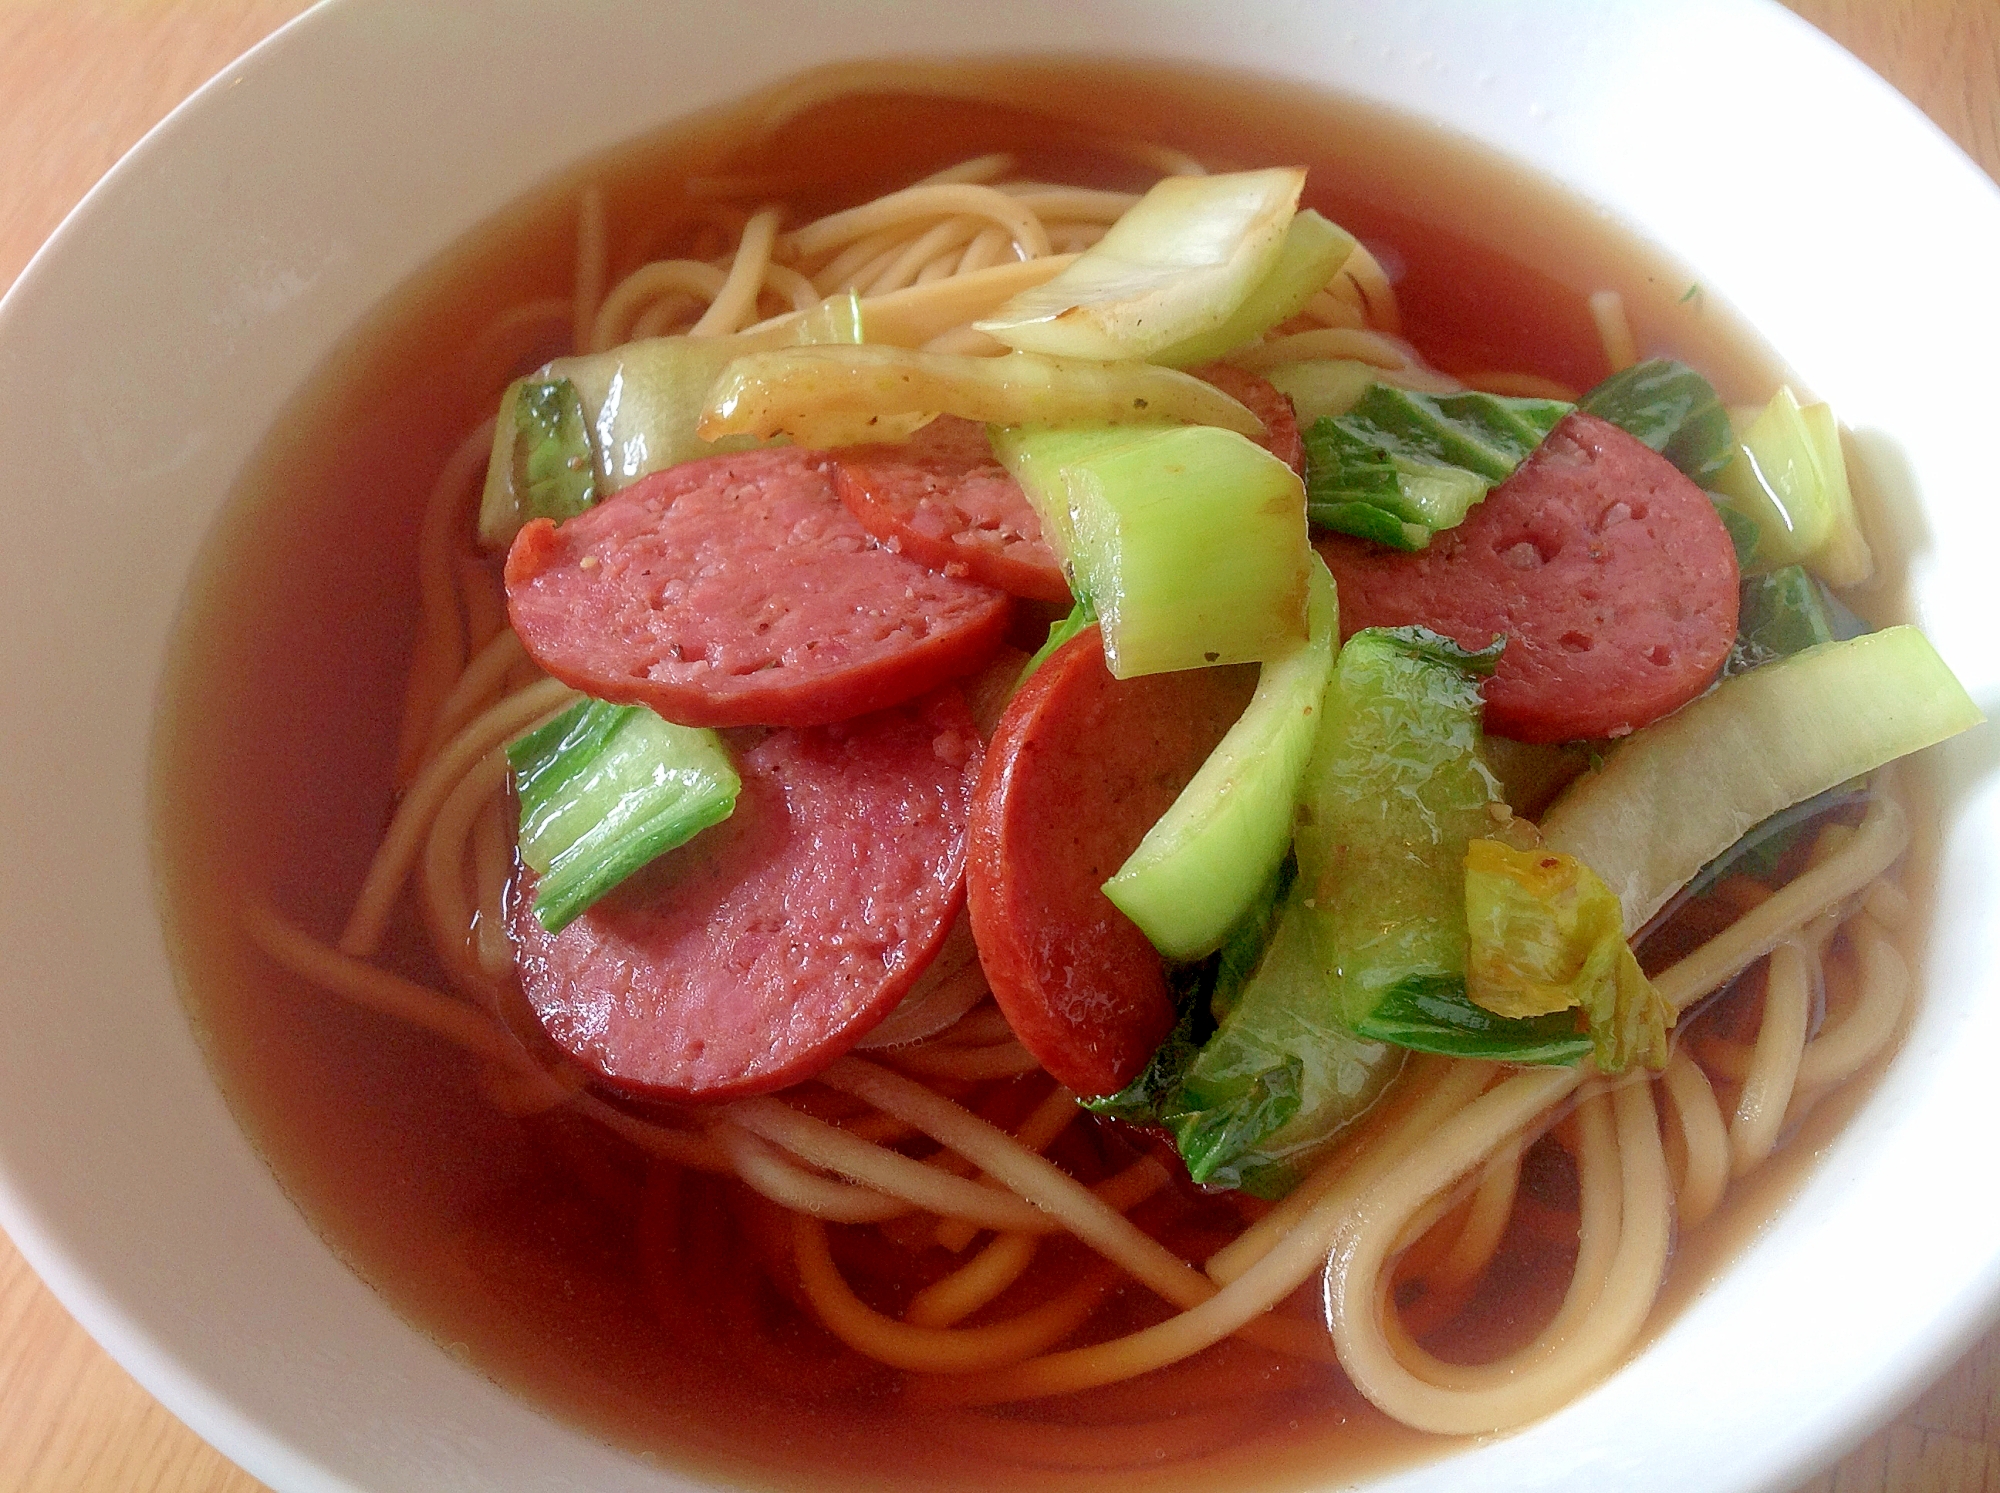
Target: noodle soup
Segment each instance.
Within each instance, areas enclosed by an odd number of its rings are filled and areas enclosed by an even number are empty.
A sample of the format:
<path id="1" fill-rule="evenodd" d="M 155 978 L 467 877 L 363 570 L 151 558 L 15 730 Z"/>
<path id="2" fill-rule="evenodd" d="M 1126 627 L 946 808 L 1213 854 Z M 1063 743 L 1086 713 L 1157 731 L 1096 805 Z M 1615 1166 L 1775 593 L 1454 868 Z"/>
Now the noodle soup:
<path id="1" fill-rule="evenodd" d="M 1382 1416 L 1325 1354 L 1234 1336 L 1151 1373 L 1056 1397 L 968 1406 L 949 1386 L 857 1354 L 822 1322 L 828 1266 L 867 1308 L 893 1317 L 993 1242 L 924 1216 L 832 1227 L 799 1222 L 732 1172 L 647 1149 L 643 1113 L 602 1101 L 551 1103 L 476 1053 L 508 1034 L 546 1054 L 516 993 L 468 1049 L 381 1011 L 392 995 L 343 1000 L 232 933 L 245 898 L 328 943 L 346 923 L 396 796 L 441 728 L 412 736 L 400 709 L 419 639 L 419 566 L 443 570 L 462 663 L 502 626 L 492 571 L 461 529 L 425 532 L 426 497 L 445 473 L 463 514 L 485 451 L 473 438 L 508 378 L 572 347 L 580 241 L 607 245 L 610 282 L 656 259 L 724 260 L 757 206 L 781 199 L 789 226 L 1000 151 L 1020 179 L 1131 193 L 1183 155 L 1213 168 L 1297 161 L 1310 166 L 1306 201 L 1360 236 L 1394 287 L 1399 331 L 1433 369 L 1473 382 L 1500 369 L 1580 392 L 1607 371 L 1591 293 L 1616 290 L 1645 351 L 1684 357 L 1733 402 L 1765 398 L 1779 370 L 1681 276 L 1560 193 L 1459 143 L 1350 105 L 1208 77 L 1007 68 L 945 71 L 805 89 L 624 151 L 527 202 L 431 268 L 354 338 L 296 405 L 237 494 L 178 637 L 176 696 L 162 727 L 158 793 L 169 918 L 194 1019 L 238 1118 L 317 1231 L 388 1301 L 450 1351 L 542 1407 L 667 1464 L 736 1483 L 831 1487 L 1306 1485 L 1359 1476 L 1445 1447 Z M 1633 1089 L 1532 1125 L 1407 1255 L 1393 1286 L 1425 1348 L 1449 1361 L 1483 1362 L 1524 1347 L 1560 1309 L 1578 1258 L 1586 1180 L 1619 1154 L 1612 1130 L 1639 1125 Z M 1084 1184 L 1114 1188 L 1155 1154 L 1146 1138 L 1051 1106 L 1050 1081 L 1025 1072 L 958 1088 L 955 1098 L 1002 1131 L 1044 1131 L 1047 1158 Z M 1169 1305 L 1072 1237 L 1014 1247 L 1030 1261 L 987 1311 L 995 1321 L 1039 1311 L 1082 1287 L 1097 1291 L 1080 1341 L 1108 1340 L 1171 1316 Z M 1162 1174 L 1129 1202 L 1132 1220 L 1181 1260 L 1208 1261 L 1267 1214 Z M 413 893 L 389 917 L 376 965 L 432 991 L 454 986 Z M 1688 1045 L 1714 1055 L 1713 1086 L 1739 1084 L 1766 996 L 1755 978 Z M 1366 1123 L 1385 1133 L 1430 1105 L 1465 1105 L 1488 1081 L 1419 1061 Z M 899 1138 L 849 1094 L 823 1088 L 785 1096 L 810 1116 Z M 1879 933 L 1834 954 L 1833 1005 L 1859 1003 L 1862 965 L 1893 958 Z M 1687 1213 L 1689 1172 L 1706 1166 L 1679 1094 L 1660 1106 Z M 1882 1045 L 1822 1055 L 1818 1068 L 1864 1070 Z M 1287 1321 L 1311 1323 L 1319 1291 L 1313 1280 L 1286 1301 Z M 1894 889 L 1872 894 L 1881 927 L 1900 917 Z M 1824 1135 L 1846 1092 L 1806 1121 Z M 1709 1232 L 1732 1227 L 1733 1194 Z"/>

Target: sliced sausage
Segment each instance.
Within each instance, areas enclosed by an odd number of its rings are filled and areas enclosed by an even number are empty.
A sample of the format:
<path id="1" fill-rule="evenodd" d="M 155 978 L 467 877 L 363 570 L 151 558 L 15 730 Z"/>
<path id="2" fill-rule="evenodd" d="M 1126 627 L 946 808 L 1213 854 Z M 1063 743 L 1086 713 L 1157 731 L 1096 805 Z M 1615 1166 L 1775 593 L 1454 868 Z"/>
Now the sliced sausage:
<path id="1" fill-rule="evenodd" d="M 510 618 L 525 647 L 548 672 L 599 699 L 647 705 L 669 720 L 704 726 L 828 724 L 900 703 L 981 666 L 1005 638 L 1010 602 L 996 589 L 936 572 L 875 544 L 835 495 L 823 453 L 788 448 L 706 458 L 657 472 L 558 528 L 541 519 L 523 528 L 509 554 L 505 572 Z"/>
<path id="2" fill-rule="evenodd" d="M 905 444 L 851 447 L 835 452 L 835 480 L 842 500 L 866 530 L 884 544 L 946 574 L 961 575 L 1030 600 L 1069 604 L 1071 595 L 1058 558 L 1042 537 L 1041 521 L 1019 485 L 994 456 L 982 424 L 942 415 Z M 1267 427 L 1260 443 L 1303 474 L 1304 448 L 1290 400 L 1262 378 L 1227 364 L 1214 364 L 1192 371 L 1247 406 Z"/>
<path id="3" fill-rule="evenodd" d="M 941 947 L 962 903 L 967 817 L 983 751 L 959 691 L 953 686 L 921 701 L 840 725 L 772 732 L 738 758 L 742 789 L 734 815 L 664 857 L 552 936 L 532 914 L 533 873 L 519 872 L 508 911 L 521 984 L 544 1028 L 559 1046 L 613 1087 L 645 1098 L 695 1102 L 766 1092 L 804 1080 L 850 1048 L 896 1006 Z"/>
<path id="4" fill-rule="evenodd" d="M 836 453 L 835 480 L 841 499 L 866 530 L 884 544 L 934 569 L 964 576 L 1024 598 L 1067 605 L 1072 597 L 1057 557 L 1042 537 L 1040 520 L 1018 483 L 996 459 L 982 423 L 940 415 L 906 444 L 843 448 Z"/>
<path id="5" fill-rule="evenodd" d="M 995 997 L 1024 1046 L 1059 1080 L 1084 1096 L 1113 1093 L 1135 1077 L 1176 1022 L 1161 957 L 1142 932 L 1101 891 L 1239 716 L 1255 688 L 1256 667 L 1211 668 L 1114 680 L 1104 665 L 1099 630 L 1092 626 L 1046 660 L 1005 710 L 988 751 L 971 814 L 967 900 L 980 957 Z"/>
<path id="6" fill-rule="evenodd" d="M 1523 741 L 1543 743 L 1624 735 L 1680 706 L 1706 689 L 1730 649 L 1737 627 L 1738 573 L 1732 544 L 1708 497 L 1689 479 L 1627 432 L 1587 414 L 1572 413 L 1455 528 L 1437 535 L 1426 550 L 1403 554 L 1341 534 L 1315 541 L 1338 584 L 1342 636 L 1368 626 L 1426 625 L 1469 647 L 1484 647 L 1499 633 L 1508 639 L 1496 670 L 1483 687 L 1488 731 Z"/>
<path id="7" fill-rule="evenodd" d="M 1257 441 L 1303 477 L 1306 457 L 1292 400 L 1270 383 L 1257 375 L 1225 363 L 1215 363 L 1188 370 L 1195 376 L 1208 382 L 1246 406 L 1263 422 L 1266 431 Z"/>

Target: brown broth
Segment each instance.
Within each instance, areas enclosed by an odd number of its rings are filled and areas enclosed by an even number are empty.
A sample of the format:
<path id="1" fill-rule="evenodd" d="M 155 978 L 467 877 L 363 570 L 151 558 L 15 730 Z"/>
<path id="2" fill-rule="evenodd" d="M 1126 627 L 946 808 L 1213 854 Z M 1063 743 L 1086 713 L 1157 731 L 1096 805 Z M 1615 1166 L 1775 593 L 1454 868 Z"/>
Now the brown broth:
<path id="1" fill-rule="evenodd" d="M 867 89 L 798 109 L 764 142 L 740 143 L 770 100 L 645 140 L 536 193 L 429 267 L 358 329 L 294 402 L 234 494 L 190 592 L 159 728 L 155 785 L 163 911 L 191 1017 L 234 1114 L 328 1246 L 420 1330 L 526 1400 L 662 1464 L 754 1487 L 1290 1487 L 1357 1476 L 1449 1446 L 1387 1424 L 1330 1369 L 1291 1366 L 1233 1342 L 1141 1381 L 1040 1409 L 1053 1422 L 1127 1422 L 1185 1411 L 1124 1465 L 1064 1473 L 1033 1465 L 1067 1434 L 1007 1420 L 950 1421 L 830 1339 L 787 1294 L 783 1222 L 733 1183 L 648 1169 L 634 1151 L 571 1117 L 508 1120 L 485 1101 L 472 1062 L 444 1043 L 273 971 L 232 933 L 230 910 L 247 888 L 326 938 L 337 932 L 389 813 L 391 760 L 415 623 L 414 538 L 424 496 L 449 451 L 490 408 L 506 369 L 467 369 L 480 330 L 500 307 L 569 290 L 576 185 L 600 181 L 609 195 L 614 275 L 679 246 L 668 226 L 685 175 L 729 171 L 810 179 L 793 200 L 810 211 L 848 204 L 974 153 L 1014 148 L 1038 171 L 1109 185 L 1136 185 L 1137 170 L 1078 142 L 1106 122 L 1224 166 L 1297 161 L 1313 167 L 1307 197 L 1398 265 L 1406 334 L 1447 370 L 1521 369 L 1587 388 L 1606 372 L 1584 298 L 1605 286 L 1622 290 L 1642 347 L 1696 362 L 1731 400 L 1768 391 L 1778 369 L 1673 267 L 1620 235 L 1588 206 L 1458 139 L 1314 93 L 1223 76 L 1045 65 L 865 71 Z M 1544 1143 L 1500 1267 L 1452 1340 L 1489 1346 L 1531 1331 L 1556 1298 L 1573 1244 L 1573 1180 Z M 1234 1217 L 1225 1205 L 1180 1192 L 1149 1206 L 1154 1224 L 1195 1258 Z M 858 1230 L 836 1230 L 836 1252 L 863 1295 L 888 1309 L 908 1295 Z M 439 980 L 412 909 L 403 909 L 387 957 L 416 978 Z M 1085 1174 L 1109 1164 L 1121 1142 L 1079 1125 L 1063 1158 Z M 1159 1306 L 1134 1288 L 1107 1320 L 1149 1321 Z M 1083 1262 L 1076 1245 L 1049 1243 L 1049 1260 Z"/>

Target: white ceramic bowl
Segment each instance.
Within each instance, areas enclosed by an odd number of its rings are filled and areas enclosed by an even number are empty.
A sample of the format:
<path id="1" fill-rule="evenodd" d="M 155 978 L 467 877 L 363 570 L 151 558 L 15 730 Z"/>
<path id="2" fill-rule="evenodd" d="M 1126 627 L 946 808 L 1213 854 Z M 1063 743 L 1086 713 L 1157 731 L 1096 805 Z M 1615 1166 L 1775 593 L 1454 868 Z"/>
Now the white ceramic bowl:
<path id="1" fill-rule="evenodd" d="M 78 209 L 0 307 L 0 680 L 0 1221 L 69 1308 L 167 1406 L 252 1473 L 280 1489 L 667 1489 L 674 1479 L 516 1402 L 407 1327 L 322 1247 L 234 1127 L 188 1031 L 155 921 L 144 784 L 164 644 L 205 527 L 268 424 L 337 338 L 399 282 L 479 220 L 577 158 L 783 75 L 836 57 L 1050 51 L 1220 63 L 1350 91 L 1440 121 L 1550 172 L 1677 257 L 1745 316 L 1848 421 L 1877 479 L 1905 506 L 1913 612 L 1987 711 L 2000 714 L 1990 350 L 2000 344 L 2000 194 L 1887 87 L 1775 5 L 1547 0 L 1387 7 L 1362 0 L 1242 0 L 1204 6 L 1143 0 L 878 0 L 836 10 L 811 0 L 764 0 L 751 18 L 692 3 L 611 0 L 562 15 L 563 45 L 539 0 L 466 0 L 440 7 L 346 0 L 315 11 L 229 69 L 143 143 Z M 1846 1448 L 1980 1333 L 2000 1292 L 2000 1199 L 1987 1150 L 2000 1125 L 1990 1054 L 2000 1050 L 2000 746 L 1991 727 L 1941 751 L 1950 818 L 1922 1009 L 1895 1064 L 1789 1206 L 1644 1354 L 1602 1387 L 1541 1425 L 1388 1479 L 1389 1488 L 1781 1489 Z"/>

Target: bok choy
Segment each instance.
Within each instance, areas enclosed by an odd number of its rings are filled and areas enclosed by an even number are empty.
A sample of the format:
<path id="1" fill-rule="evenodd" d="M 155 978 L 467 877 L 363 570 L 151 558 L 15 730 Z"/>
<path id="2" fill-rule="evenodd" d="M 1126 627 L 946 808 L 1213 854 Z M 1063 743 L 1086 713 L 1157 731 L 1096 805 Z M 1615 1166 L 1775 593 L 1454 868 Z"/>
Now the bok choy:
<path id="1" fill-rule="evenodd" d="M 1540 825 L 1549 848 L 1575 855 L 1593 869 L 1620 898 L 1627 935 L 1643 925 L 1674 891 L 1755 825 L 1786 807 L 1980 723 L 1983 715 L 1926 639 L 1914 627 L 1898 626 L 1846 640 L 1823 643 L 1722 681 L 1716 688 L 1617 744 L 1599 766 L 1579 779 L 1555 803 Z"/>
<path id="2" fill-rule="evenodd" d="M 667 722 L 646 708 L 585 700 L 507 747 L 520 806 L 519 852 L 524 863 L 538 874 L 534 913 L 550 932 L 558 931 L 632 873 L 733 813 L 741 782 L 716 732 Z"/>
<path id="3" fill-rule="evenodd" d="M 600 353 L 560 358 L 509 386 L 502 398 L 479 516 L 479 541 L 489 549 L 504 548 L 527 519 L 546 516 L 559 522 L 645 475 L 692 458 L 747 448 L 751 440 L 712 444 L 697 435 L 696 423 L 716 379 L 733 359 L 764 348 L 825 343 L 855 344 L 861 341 L 859 301 L 850 292 L 757 331 L 717 337 L 671 336 L 638 340 Z"/>
<path id="4" fill-rule="evenodd" d="M 1197 177 L 1179 176 L 1162 179 L 1058 276 L 1015 297 L 974 326 L 1013 349 L 1061 358 L 1111 361 L 1149 358 L 1222 328 L 1278 264 L 1306 175 L 1303 169 L 1280 168 Z"/>
<path id="5" fill-rule="evenodd" d="M 1019 430 L 996 432 L 994 451 L 1015 475 L 1043 520 L 1043 530 L 1063 556 L 1077 594 L 1087 598 L 1102 626 L 1106 664 L 1117 679 L 1194 667 L 1272 659 L 1295 650 L 1306 638 L 1307 578 L 1313 556 L 1307 541 L 1302 488 L 1288 465 L 1239 434 L 1211 426 L 1193 425 L 1164 428 Z"/>
<path id="6" fill-rule="evenodd" d="M 1424 549 L 1435 532 L 1456 526 L 1493 485 L 1506 478 L 1573 406 L 1558 400 L 1510 398 L 1476 392 L 1430 396 L 1377 382 L 1371 385 L 1347 414 L 1317 420 L 1306 433 L 1308 514 L 1313 523 L 1406 550 Z"/>

